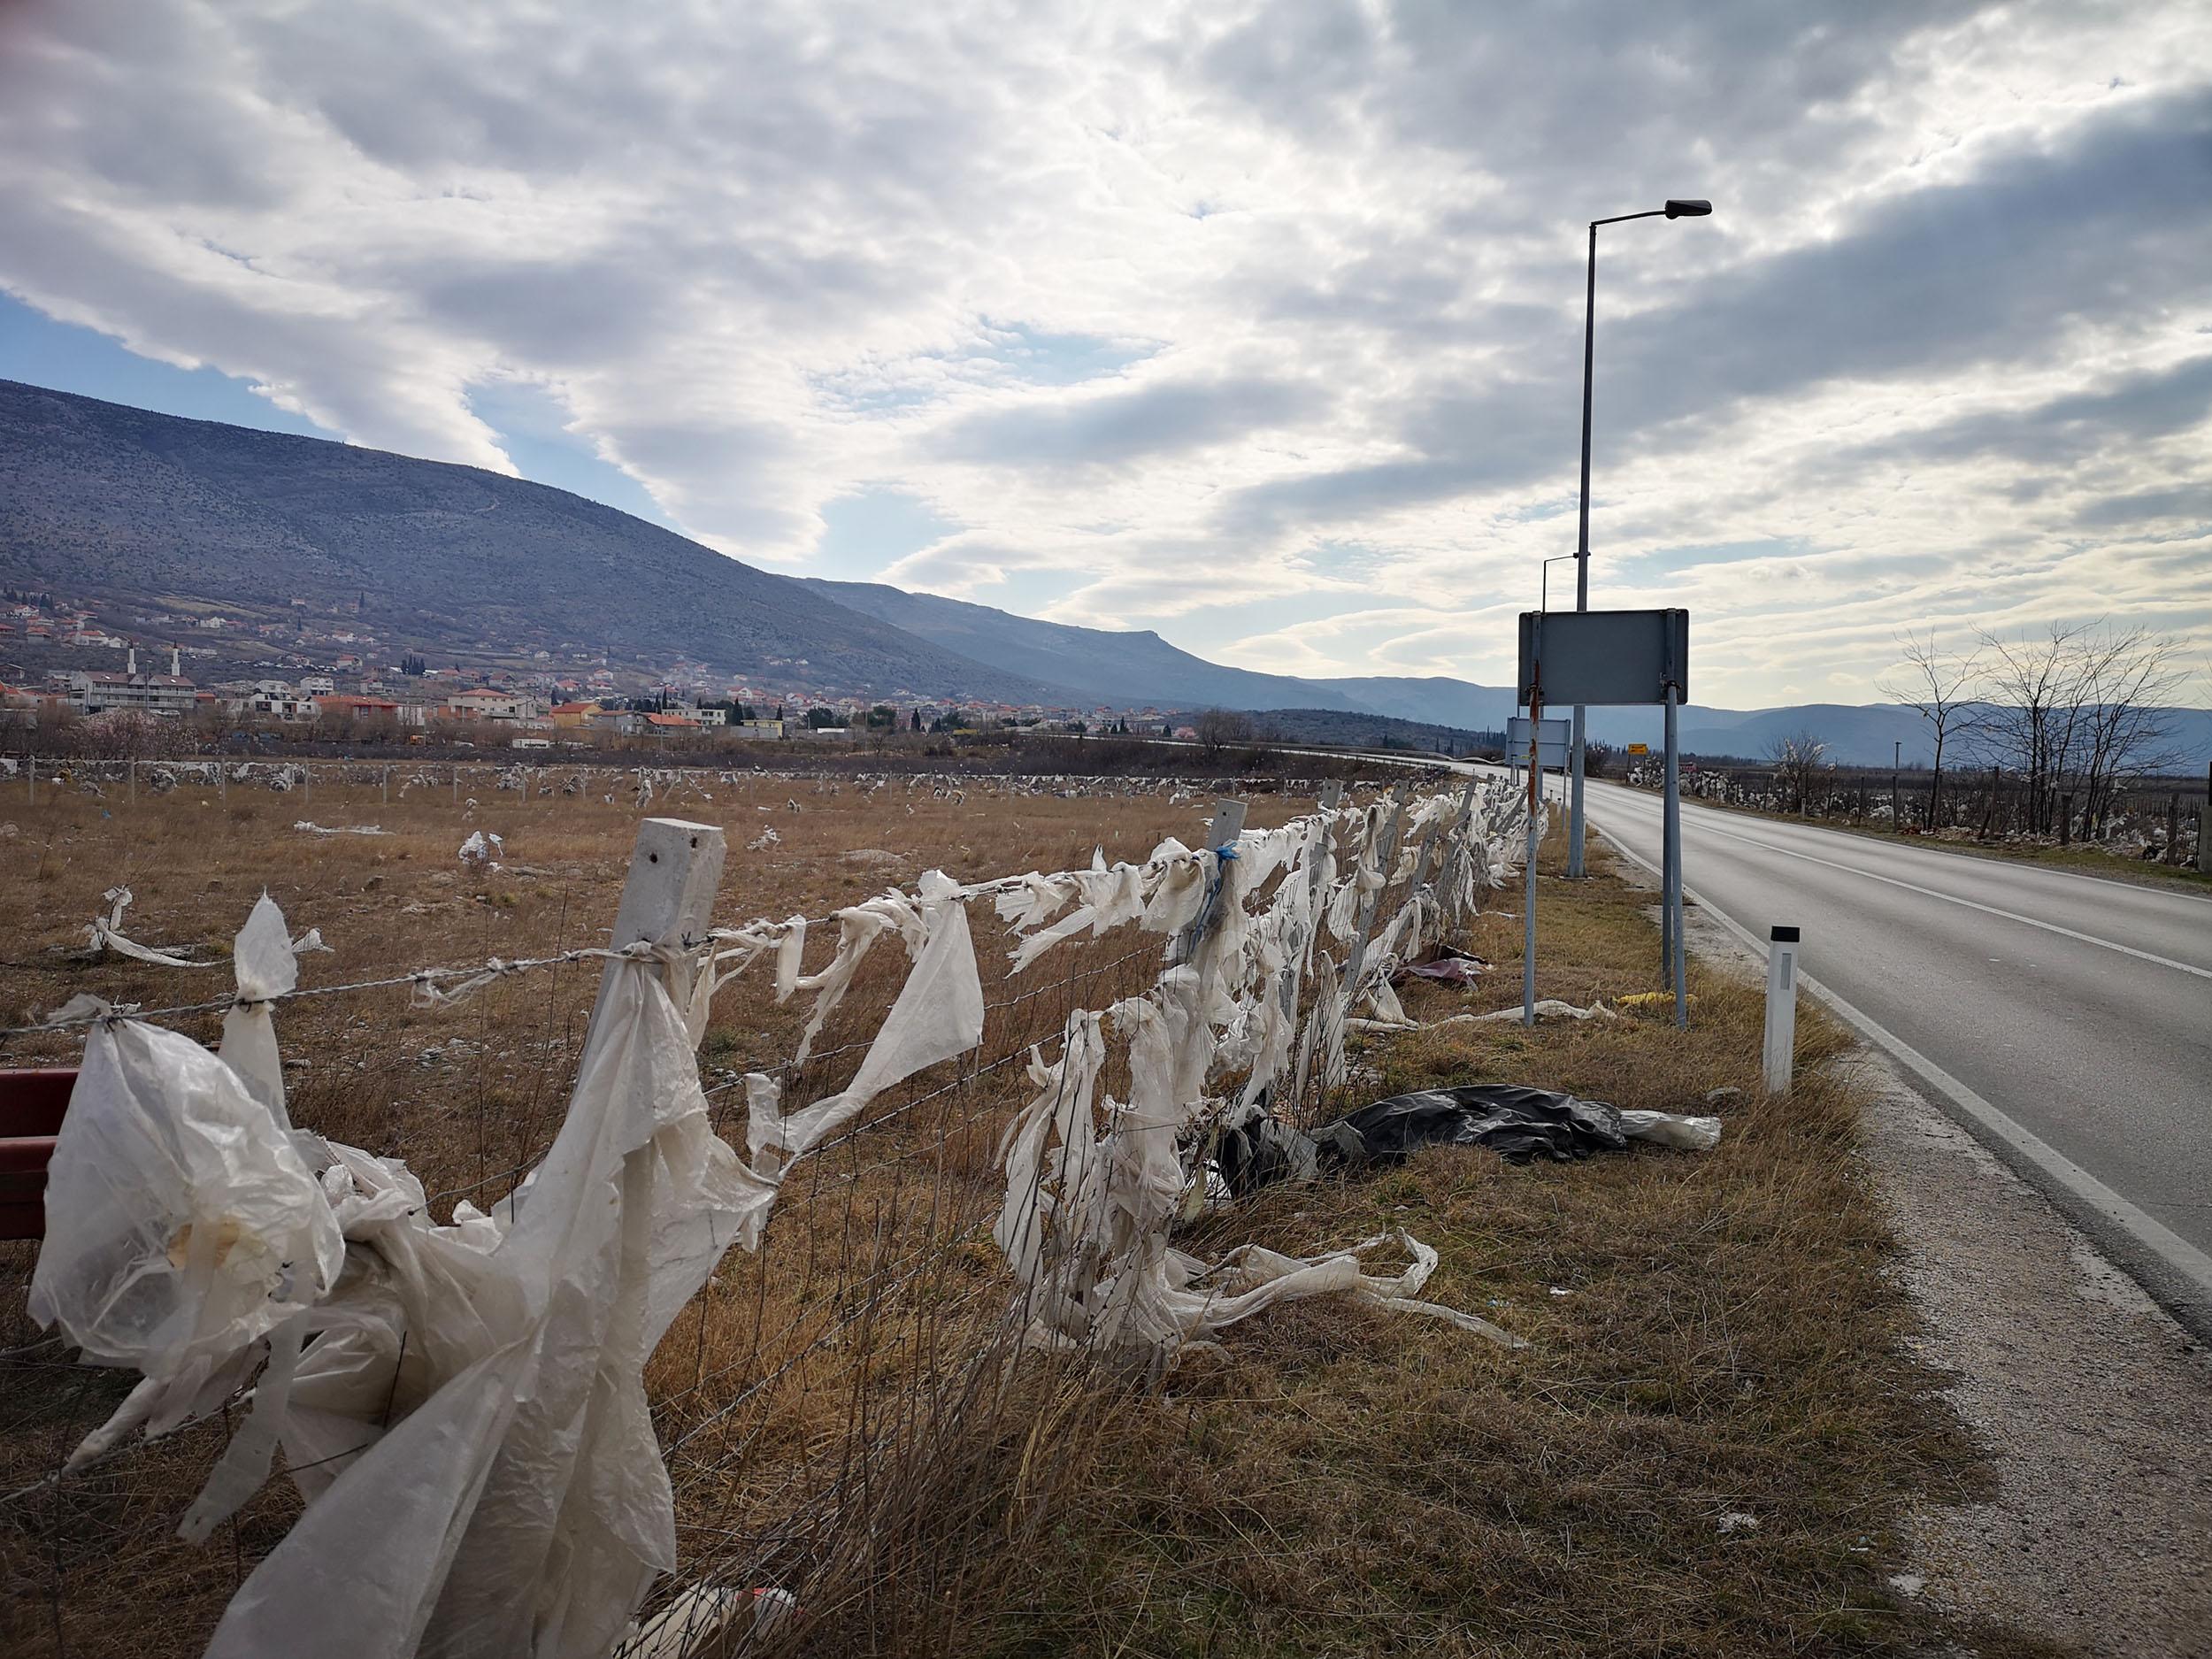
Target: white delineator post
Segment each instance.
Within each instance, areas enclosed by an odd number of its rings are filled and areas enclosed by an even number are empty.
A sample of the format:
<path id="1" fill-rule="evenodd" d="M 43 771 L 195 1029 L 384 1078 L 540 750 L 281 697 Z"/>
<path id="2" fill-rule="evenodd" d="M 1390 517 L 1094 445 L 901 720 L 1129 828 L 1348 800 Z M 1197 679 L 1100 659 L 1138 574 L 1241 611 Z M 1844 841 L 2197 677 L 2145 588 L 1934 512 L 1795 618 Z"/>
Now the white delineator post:
<path id="1" fill-rule="evenodd" d="M 1793 1080 L 1796 988 L 1800 930 L 1797 926 L 1778 926 L 1771 927 L 1766 997 L 1763 1070 L 1764 1086 L 1770 1094 L 1788 1093 Z"/>

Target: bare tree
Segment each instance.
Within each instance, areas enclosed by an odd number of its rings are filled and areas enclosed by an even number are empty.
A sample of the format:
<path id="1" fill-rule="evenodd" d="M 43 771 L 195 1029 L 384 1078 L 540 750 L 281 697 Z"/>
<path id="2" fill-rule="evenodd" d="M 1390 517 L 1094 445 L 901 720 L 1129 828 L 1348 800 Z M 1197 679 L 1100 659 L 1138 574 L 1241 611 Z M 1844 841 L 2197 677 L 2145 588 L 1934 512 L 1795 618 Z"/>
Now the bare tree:
<path id="1" fill-rule="evenodd" d="M 2139 627 L 2115 629 L 2101 620 L 2094 624 L 2052 625 L 2045 634 L 2008 641 L 1984 633 L 1982 644 L 1992 654 L 1991 681 L 1980 733 L 1989 757 L 2015 770 L 2025 786 L 2024 827 L 2033 834 L 2070 830 L 2078 795 L 2085 833 L 2095 833 L 2124 782 L 2173 762 L 2166 751 L 2167 709 L 2185 677 L 2176 641 Z"/>
<path id="2" fill-rule="evenodd" d="M 1769 746 L 1767 756 L 1783 795 L 1785 809 L 1804 813 L 1809 810 L 1810 789 L 1826 758 L 1827 745 L 1807 730 L 1778 737 Z"/>
<path id="3" fill-rule="evenodd" d="M 1901 667 L 1878 687 L 1886 698 L 1914 709 L 1928 725 L 1934 743 L 1929 791 L 1922 827 L 1932 830 L 1938 821 L 1946 741 L 1971 733 L 1980 715 L 1978 687 L 1981 669 L 1979 651 L 1962 656 L 1941 649 L 1932 630 L 1924 641 L 1909 633 L 1900 635 Z"/>
<path id="4" fill-rule="evenodd" d="M 2177 642 L 2139 627 L 2106 631 L 2085 641 L 2082 678 L 2086 695 L 2082 747 L 2084 833 L 2095 835 L 2119 790 L 2136 778 L 2178 765 L 2180 757 L 2169 747 L 2169 707 L 2186 678 Z"/>
<path id="5" fill-rule="evenodd" d="M 1255 725 L 1248 714 L 1211 708 L 1198 714 L 1194 728 L 1208 760 L 1217 759 L 1228 748 L 1248 745 L 1255 740 Z"/>
<path id="6" fill-rule="evenodd" d="M 2081 645 L 2087 626 L 2054 624 L 2040 636 L 2024 634 L 2012 641 L 1985 632 L 1978 637 L 1990 659 L 1989 703 L 1978 735 L 1986 757 L 2016 773 L 2024 787 L 2024 830 L 2040 834 L 2054 824 L 2070 767 L 2083 703 Z"/>

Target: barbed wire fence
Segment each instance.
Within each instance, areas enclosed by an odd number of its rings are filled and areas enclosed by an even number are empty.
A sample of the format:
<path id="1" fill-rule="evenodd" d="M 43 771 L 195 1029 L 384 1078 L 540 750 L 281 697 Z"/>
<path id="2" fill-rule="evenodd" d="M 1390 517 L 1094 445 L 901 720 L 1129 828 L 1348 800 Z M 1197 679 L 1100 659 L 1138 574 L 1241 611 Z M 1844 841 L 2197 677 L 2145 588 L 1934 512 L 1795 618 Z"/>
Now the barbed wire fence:
<path id="1" fill-rule="evenodd" d="M 1285 829 L 1160 851 L 1135 875 L 1097 870 L 969 883 L 955 902 L 972 916 L 982 1021 L 973 1044 L 882 1089 L 784 1171 L 758 1248 L 731 1250 L 662 1337 L 644 1377 L 673 1502 L 680 1570 L 653 1590 L 640 1653 L 929 1648 L 984 1586 L 970 1581 L 963 1529 L 1033 1527 L 1049 1509 L 1055 1426 L 1107 1376 L 1133 1386 L 1161 1374 L 1173 1352 L 1111 1340 L 1047 1345 L 1035 1339 L 1041 1282 L 1010 1270 L 1009 1217 L 1039 1205 L 1072 1214 L 1079 1176 L 1065 1145 L 1016 1182 L 1008 1152 L 1025 1113 L 1096 1123 L 1101 1159 L 1126 1162 L 1148 1136 L 1171 1140 L 1186 1188 L 1175 1213 L 1196 1216 L 1208 1198 L 1208 1133 L 1241 1097 L 1287 1124 L 1315 1124 L 1344 1102 L 1348 1023 L 1510 871 L 1523 803 L 1507 789 L 1457 780 L 1425 794 L 1408 785 L 1340 804 L 1334 792 Z M 250 1405 L 240 1391 L 171 1434 L 125 1439 L 78 1468 L 69 1455 L 121 1402 L 133 1374 L 81 1363 L 58 1333 L 34 1334 L 20 1313 L 25 1268 L 11 1289 L 12 1347 L 0 1354 L 0 1566 L 13 1643 L 63 1655 L 193 1651 L 305 1507 L 292 1481 L 271 1479 L 202 1546 L 176 1537 L 177 1520 Z M 355 1070 L 349 1108 L 332 1094 L 303 1128 L 402 1152 L 442 1223 L 497 1206 L 547 1156 L 588 1038 L 574 995 L 614 953 L 580 946 L 526 958 L 406 970 L 253 998 L 285 1020 L 311 1003 L 341 1009 Z M 750 950 L 742 972 L 712 990 L 712 1028 L 742 1034 L 747 1054 L 706 1055 L 700 1080 L 713 1129 L 742 1144 L 757 1090 L 818 1102 L 853 1089 L 913 968 L 909 951 L 863 949 L 836 996 L 793 991 L 808 948 L 845 911 L 682 941 L 697 961 Z M 1170 1005 L 1214 975 L 1218 1001 L 1188 1032 L 1204 1096 L 1172 1125 L 1115 1106 L 1143 1093 L 1129 1043 L 1105 1044 L 1088 1082 L 1069 1050 L 1116 1010 Z M 377 1041 L 383 1010 L 403 995 L 475 1033 L 457 1103 L 434 1125 L 384 1122 L 373 1103 L 421 1056 Z M 0 1056 L 27 1042 L 43 1053 L 120 1012 L 89 1006 L 0 1033 Z M 128 1012 L 198 1033 L 245 998 L 242 991 Z M 1041 794 L 1085 787 L 1066 780 L 965 779 L 878 785 Z M 1098 920 L 1037 949 L 1057 910 L 1088 902 Z M 833 978 L 850 945 L 844 933 L 810 979 Z M 723 787 L 787 785 L 738 772 Z M 1172 887 L 1189 915 L 1159 907 Z M 819 1041 L 798 1034 L 808 1009 Z M 773 948 L 798 934 L 787 964 Z"/>

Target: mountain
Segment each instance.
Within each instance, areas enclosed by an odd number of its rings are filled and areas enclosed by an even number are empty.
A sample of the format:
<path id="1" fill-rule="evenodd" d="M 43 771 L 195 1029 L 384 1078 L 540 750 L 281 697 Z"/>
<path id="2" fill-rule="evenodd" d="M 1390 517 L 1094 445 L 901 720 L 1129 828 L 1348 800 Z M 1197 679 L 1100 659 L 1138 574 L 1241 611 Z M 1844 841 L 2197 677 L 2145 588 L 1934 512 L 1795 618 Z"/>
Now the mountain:
<path id="1" fill-rule="evenodd" d="M 334 611 L 386 644 L 526 662 L 541 650 L 557 662 L 586 650 L 656 672 L 684 655 L 725 673 L 823 691 L 1042 704 L 1282 710 L 1379 717 L 1467 733 L 1500 729 L 1514 709 L 1512 691 L 1443 677 L 1289 677 L 1219 665 L 1178 649 L 1154 634 L 1074 627 L 887 586 L 785 577 L 757 570 L 661 527 L 565 492 L 482 471 L 306 438 L 177 418 L 0 380 L 0 585 L 189 613 L 216 605 L 259 621 L 294 618 L 303 606 L 327 628 Z M 1691 703 L 1679 718 L 1685 750 L 1757 759 L 1779 735 L 1809 730 L 1845 764 L 1886 765 L 1900 741 L 1907 764 L 1928 758 L 1924 724 L 1909 708 L 1824 704 L 1735 711 Z M 1591 709 L 1587 731 L 1595 741 L 1660 745 L 1658 709 Z M 2212 710 L 2171 710 L 2170 746 L 2185 770 L 2212 760 Z"/>
<path id="2" fill-rule="evenodd" d="M 1467 730 L 1502 730 L 1518 707 L 1513 688 L 1486 687 L 1447 677 L 1359 677 L 1332 679 L 1317 682 L 1335 688 L 1363 709 L 1417 723 L 1439 724 Z"/>
<path id="3" fill-rule="evenodd" d="M 1065 689 L 958 654 L 833 602 L 803 581 L 759 571 L 638 518 L 557 489 L 461 465 L 429 462 L 326 441 L 172 417 L 0 380 L 0 580 L 10 586 L 173 607 L 212 602 L 280 617 L 299 599 L 323 616 L 340 606 L 362 631 L 420 643 L 497 641 L 517 656 L 567 647 L 664 664 L 680 653 L 727 672 L 848 691 L 1063 704 L 1076 700 Z"/>
<path id="4" fill-rule="evenodd" d="M 807 579 L 808 585 L 831 599 L 956 652 L 1016 672 L 1081 691 L 1094 700 L 1113 704 L 1190 710 L 1216 707 L 1250 710 L 1298 707 L 1385 713 L 1326 682 L 1221 666 L 1173 647 L 1152 631 L 1110 631 L 1035 620 L 983 605 L 876 584 Z"/>

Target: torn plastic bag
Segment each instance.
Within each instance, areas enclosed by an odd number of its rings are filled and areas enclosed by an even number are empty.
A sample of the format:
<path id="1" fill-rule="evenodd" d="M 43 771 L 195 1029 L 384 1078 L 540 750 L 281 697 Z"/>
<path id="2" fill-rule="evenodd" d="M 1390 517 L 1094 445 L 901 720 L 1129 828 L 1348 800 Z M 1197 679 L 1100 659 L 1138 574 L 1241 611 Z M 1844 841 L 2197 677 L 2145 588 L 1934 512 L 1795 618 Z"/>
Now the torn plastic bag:
<path id="1" fill-rule="evenodd" d="M 234 940 L 232 952 L 239 1000 L 225 1015 L 220 1055 L 255 1097 L 267 1107 L 280 1130 L 291 1130 L 270 1000 L 290 994 L 297 985 L 296 950 L 280 909 L 264 891 Z"/>
<path id="2" fill-rule="evenodd" d="M 1412 978 L 1448 984 L 1472 985 L 1491 964 L 1485 960 L 1455 947 L 1445 945 L 1437 948 L 1436 954 L 1428 961 L 1399 966 L 1391 975 L 1392 984 L 1399 985 Z"/>
<path id="3" fill-rule="evenodd" d="M 408 1352 L 425 1351 L 426 1396 L 342 1470 L 234 1595 L 207 1651 L 218 1659 L 311 1652 L 328 1659 L 530 1655 L 535 1659 L 601 1659 L 616 1647 L 655 1576 L 675 1566 L 673 1500 L 646 1404 L 642 1367 L 669 1323 L 773 1188 L 755 1181 L 710 1130 L 684 1018 L 646 960 L 618 959 L 565 1122 L 504 1236 L 488 1255 L 396 1221 L 387 1243 L 415 1241 L 422 1276 L 397 1271 L 392 1289 L 406 1312 Z"/>
<path id="4" fill-rule="evenodd" d="M 219 961 L 196 961 L 140 944 L 122 934 L 124 911 L 134 902 L 131 889 L 120 886 L 107 890 L 102 897 L 111 905 L 106 917 L 96 916 L 88 931 L 88 944 L 94 954 L 108 951 L 155 965 L 184 968 L 208 968 L 220 965 Z"/>
<path id="5" fill-rule="evenodd" d="M 56 1324 L 96 1363 L 130 1365 L 150 1376 L 174 1374 L 196 1358 L 225 1358 L 319 1299 L 336 1279 L 343 1259 L 338 1226 L 322 1191 L 288 1135 L 227 1064 L 191 1040 L 134 1020 L 106 1020 L 94 1027 L 49 1169 L 46 1237 L 33 1277 L 28 1311 L 42 1324 Z"/>
<path id="6" fill-rule="evenodd" d="M 1628 1142 L 1617 1110 L 1609 1104 L 1522 1085 L 1500 1084 L 1414 1092 L 1376 1102 L 1313 1132 L 1324 1164 L 1357 1167 L 1369 1163 L 1398 1161 L 1420 1148 L 1440 1145 L 1482 1145 L 1515 1163 L 1525 1163 L 1540 1154 L 1560 1162 L 1574 1161 L 1601 1150 L 1624 1151 Z"/>
<path id="7" fill-rule="evenodd" d="M 1620 1113 L 1623 1132 L 1632 1139 L 1640 1139 L 1682 1150 L 1711 1150 L 1717 1147 L 1721 1137 L 1721 1120 L 1712 1116 L 1683 1116 L 1652 1110 L 1623 1110 Z"/>
<path id="8" fill-rule="evenodd" d="M 1231 1113 L 1222 1123 L 1214 1158 L 1232 1196 L 1241 1197 L 1260 1187 L 1283 1181 L 1311 1180 L 1317 1175 L 1317 1153 L 1313 1139 L 1276 1118 L 1263 1101 Z"/>

